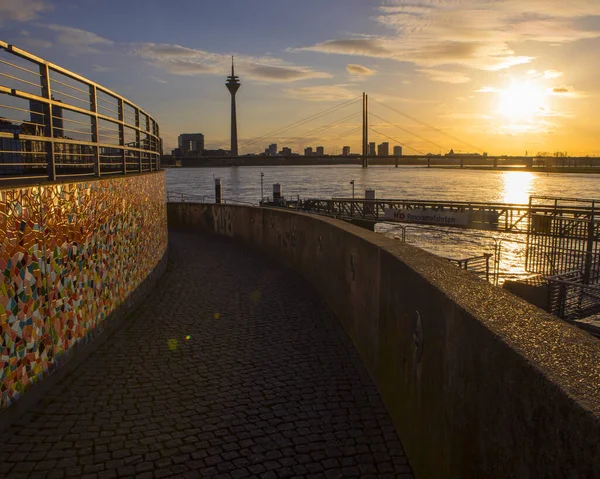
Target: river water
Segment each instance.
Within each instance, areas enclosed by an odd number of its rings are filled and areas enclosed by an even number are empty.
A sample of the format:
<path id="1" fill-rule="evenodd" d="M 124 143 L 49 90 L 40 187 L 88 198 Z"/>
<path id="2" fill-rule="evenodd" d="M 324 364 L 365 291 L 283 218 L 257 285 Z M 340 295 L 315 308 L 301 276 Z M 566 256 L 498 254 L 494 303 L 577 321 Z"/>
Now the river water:
<path id="1" fill-rule="evenodd" d="M 349 181 L 355 180 L 355 198 L 363 197 L 365 189 L 375 189 L 377 198 L 497 202 L 527 204 L 530 196 L 559 196 L 575 198 L 600 198 L 600 174 L 564 174 L 517 171 L 443 169 L 438 168 L 373 166 L 366 169 L 355 166 L 275 166 L 271 167 L 183 168 L 167 169 L 167 189 L 170 195 L 182 194 L 214 202 L 214 178 L 222 179 L 223 199 L 257 203 L 261 197 L 261 172 L 264 173 L 263 182 L 264 197 L 272 197 L 272 184 L 282 184 L 283 195 L 288 199 L 313 198 L 352 197 L 352 186 Z M 436 227 L 424 227 L 409 225 L 406 230 L 406 241 L 436 254 L 448 258 L 460 259 L 488 253 L 497 254 L 495 246 L 500 240 L 499 269 L 500 281 L 527 276 L 524 266 L 524 238 L 520 235 Z M 382 224 L 375 230 L 390 237 L 402 238 L 395 225 Z"/>

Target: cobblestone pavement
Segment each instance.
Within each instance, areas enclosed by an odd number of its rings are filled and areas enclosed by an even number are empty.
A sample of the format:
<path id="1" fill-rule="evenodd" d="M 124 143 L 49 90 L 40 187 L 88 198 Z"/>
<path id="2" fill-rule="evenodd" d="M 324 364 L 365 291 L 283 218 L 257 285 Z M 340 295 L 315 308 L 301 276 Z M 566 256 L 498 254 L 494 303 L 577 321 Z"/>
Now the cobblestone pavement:
<path id="1" fill-rule="evenodd" d="M 341 325 L 315 291 L 297 274 L 274 263 L 261 254 L 222 238 L 171 232 L 169 268 L 160 286 L 125 325 L 34 409 L 0 438 L 0 476 L 9 478 L 62 477 L 114 478 L 119 477 L 160 478 L 167 477 L 272 478 L 295 477 L 380 477 L 413 478 L 411 470 L 390 419 L 369 376 Z"/>

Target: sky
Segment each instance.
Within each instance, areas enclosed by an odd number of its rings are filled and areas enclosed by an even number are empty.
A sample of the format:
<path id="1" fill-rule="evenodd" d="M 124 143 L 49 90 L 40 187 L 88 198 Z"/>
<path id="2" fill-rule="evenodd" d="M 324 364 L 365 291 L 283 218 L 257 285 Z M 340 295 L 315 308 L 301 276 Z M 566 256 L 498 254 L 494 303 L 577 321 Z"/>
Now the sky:
<path id="1" fill-rule="evenodd" d="M 324 145 L 327 153 L 338 153 L 345 144 L 360 152 L 361 96 L 364 90 L 370 97 L 370 141 L 404 145 L 404 153 L 483 152 L 514 155 L 563 152 L 573 155 L 600 155 L 600 83 L 597 79 L 600 44 L 600 0 L 315 0 L 0 0 L 0 38 L 116 91 L 149 112 L 159 123 L 166 153 L 176 146 L 179 133 L 204 133 L 207 148 L 229 148 L 230 96 L 224 84 L 233 54 L 242 86 L 237 95 L 239 152 L 262 152 L 271 142 L 290 146 L 296 151 L 306 146 Z M 275 130 L 325 111 L 314 120 L 281 132 Z"/>

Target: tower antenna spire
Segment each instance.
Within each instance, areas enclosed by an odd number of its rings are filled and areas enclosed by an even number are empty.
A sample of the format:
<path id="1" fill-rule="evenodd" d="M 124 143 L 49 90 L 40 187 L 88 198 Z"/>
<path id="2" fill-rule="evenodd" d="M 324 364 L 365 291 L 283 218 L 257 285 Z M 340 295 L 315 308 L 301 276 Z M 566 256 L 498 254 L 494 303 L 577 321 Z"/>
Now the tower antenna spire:
<path id="1" fill-rule="evenodd" d="M 234 73 L 234 57 L 232 54 L 232 76 L 236 75 Z"/>

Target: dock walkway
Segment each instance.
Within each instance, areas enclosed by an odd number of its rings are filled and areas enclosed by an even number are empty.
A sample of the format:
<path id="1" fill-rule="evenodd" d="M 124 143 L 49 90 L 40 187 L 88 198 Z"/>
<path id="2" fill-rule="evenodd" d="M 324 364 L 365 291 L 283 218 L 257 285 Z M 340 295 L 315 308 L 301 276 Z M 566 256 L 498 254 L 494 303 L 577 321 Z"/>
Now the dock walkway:
<path id="1" fill-rule="evenodd" d="M 72 374 L 56 386 L 39 405 L 0 437 L 0 477 L 17 478 L 215 477 L 224 478 L 263 477 L 392 477 L 409 479 L 413 477 L 397 434 L 375 387 L 352 344 L 330 309 L 298 274 L 275 263 L 259 253 L 225 239 L 191 233 L 170 233 L 169 269 L 154 292 L 123 326 Z"/>

